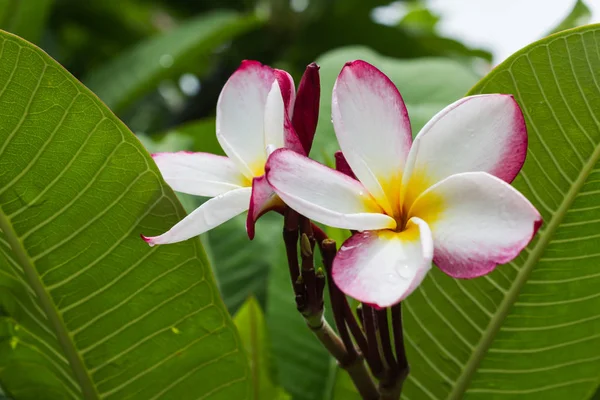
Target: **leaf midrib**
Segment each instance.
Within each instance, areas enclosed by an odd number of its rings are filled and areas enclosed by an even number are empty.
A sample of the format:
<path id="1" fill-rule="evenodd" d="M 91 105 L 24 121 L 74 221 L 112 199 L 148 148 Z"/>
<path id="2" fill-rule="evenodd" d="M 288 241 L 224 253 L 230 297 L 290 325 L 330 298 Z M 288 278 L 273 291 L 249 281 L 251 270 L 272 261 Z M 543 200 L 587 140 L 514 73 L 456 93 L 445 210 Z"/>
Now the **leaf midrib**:
<path id="1" fill-rule="evenodd" d="M 563 201 L 552 217 L 544 233 L 539 235 L 540 239 L 530 253 L 517 275 L 515 282 L 509 290 L 498 308 L 497 312 L 492 318 L 482 336 L 478 345 L 467 362 L 453 389 L 448 396 L 447 400 L 460 400 L 464 394 L 471 379 L 493 341 L 503 322 L 520 293 L 521 289 L 528 279 L 534 267 L 538 262 L 556 230 L 561 223 L 567 211 L 575 200 L 576 196 L 582 188 L 589 175 L 600 158 L 600 146 L 596 145 L 594 151 L 567 193 Z"/>
<path id="2" fill-rule="evenodd" d="M 50 296 L 39 277 L 35 268 L 16 232 L 15 232 L 9 219 L 0 208 L 0 229 L 5 235 L 16 257 L 17 262 L 21 265 L 28 283 L 35 293 L 39 303 L 50 323 L 63 350 L 71 368 L 81 388 L 84 398 L 90 400 L 95 400 L 100 398 L 87 371 L 71 337 Z"/>

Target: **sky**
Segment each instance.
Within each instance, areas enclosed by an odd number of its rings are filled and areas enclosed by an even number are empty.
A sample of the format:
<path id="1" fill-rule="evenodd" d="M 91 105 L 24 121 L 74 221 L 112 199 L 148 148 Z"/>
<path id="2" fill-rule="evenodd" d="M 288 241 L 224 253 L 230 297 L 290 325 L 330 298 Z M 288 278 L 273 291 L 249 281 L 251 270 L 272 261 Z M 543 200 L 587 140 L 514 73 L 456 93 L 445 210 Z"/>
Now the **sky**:
<path id="1" fill-rule="evenodd" d="M 426 0 L 429 8 L 442 17 L 437 27 L 439 33 L 445 36 L 457 39 L 466 44 L 483 48 L 492 52 L 494 56 L 494 64 L 501 62 L 507 57 L 521 48 L 542 37 L 562 20 L 571 10 L 577 0 Z M 381 11 L 378 18 L 391 24 L 400 19 L 405 11 L 401 3 L 397 3 Z M 600 23 L 600 0 L 582 0 L 592 11 L 592 17 L 589 23 Z"/>

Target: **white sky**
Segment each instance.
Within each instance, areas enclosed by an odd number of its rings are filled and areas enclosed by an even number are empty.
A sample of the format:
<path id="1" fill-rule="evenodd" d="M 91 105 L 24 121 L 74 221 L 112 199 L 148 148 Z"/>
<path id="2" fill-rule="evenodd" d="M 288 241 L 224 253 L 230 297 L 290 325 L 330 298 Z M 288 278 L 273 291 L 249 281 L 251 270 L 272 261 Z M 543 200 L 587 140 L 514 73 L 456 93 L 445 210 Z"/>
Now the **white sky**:
<path id="1" fill-rule="evenodd" d="M 575 0 L 427 0 L 428 6 L 442 17 L 438 27 L 439 32 L 445 36 L 458 39 L 467 44 L 478 46 L 489 49 L 494 54 L 494 63 L 497 64 L 516 51 L 541 37 L 560 22 L 568 13 L 575 4 Z M 600 23 L 600 0 L 583 0 L 592 11 L 592 18 L 590 23 Z"/>

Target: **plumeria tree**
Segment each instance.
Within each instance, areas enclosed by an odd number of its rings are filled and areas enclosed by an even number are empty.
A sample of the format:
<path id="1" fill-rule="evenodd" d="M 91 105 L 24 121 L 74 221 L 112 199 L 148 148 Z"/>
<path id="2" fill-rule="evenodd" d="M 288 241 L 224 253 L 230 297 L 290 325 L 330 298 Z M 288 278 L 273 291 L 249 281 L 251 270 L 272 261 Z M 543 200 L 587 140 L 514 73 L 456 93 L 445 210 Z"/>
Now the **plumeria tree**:
<path id="1" fill-rule="evenodd" d="M 1 3 L 0 34 L 0 399 L 70 399 L 356 400 L 498 398 L 591 399 L 598 389 L 600 342 L 597 249 L 600 96 L 598 25 L 563 30 L 581 21 L 587 9 L 581 1 L 553 35 L 527 46 L 491 70 L 490 54 L 435 34 L 435 15 L 413 2 L 397 27 L 377 23 L 378 9 L 362 1 L 311 2 L 304 11 L 291 2 L 240 5 L 208 1 L 186 6 L 177 1 L 74 2 Z M 103 20 L 102 29 L 89 22 Z"/>

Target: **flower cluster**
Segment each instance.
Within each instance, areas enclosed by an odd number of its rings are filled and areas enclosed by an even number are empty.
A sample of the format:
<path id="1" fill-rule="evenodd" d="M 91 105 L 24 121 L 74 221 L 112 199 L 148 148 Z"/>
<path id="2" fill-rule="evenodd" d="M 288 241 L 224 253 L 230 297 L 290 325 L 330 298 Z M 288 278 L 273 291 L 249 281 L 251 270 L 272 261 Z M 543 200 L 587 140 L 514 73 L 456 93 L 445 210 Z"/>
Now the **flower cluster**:
<path id="1" fill-rule="evenodd" d="M 433 117 L 413 139 L 407 109 L 397 88 L 380 70 L 361 60 L 346 63 L 336 81 L 332 99 L 332 119 L 341 152 L 336 153 L 336 170 L 307 158 L 316 128 L 319 103 L 318 67 L 313 64 L 307 68 L 296 95 L 293 79 L 288 74 L 253 61 L 245 61 L 226 83 L 217 103 L 217 137 L 228 157 L 199 153 L 158 153 L 154 158 L 166 181 L 175 191 L 213 197 L 163 235 L 143 238 L 151 245 L 177 242 L 201 234 L 248 209 L 247 232 L 252 239 L 256 220 L 267 211 L 290 208 L 309 219 L 334 227 L 352 230 L 353 234 L 341 247 L 333 262 L 332 275 L 339 290 L 364 303 L 383 308 L 397 304 L 418 287 L 434 262 L 444 273 L 457 278 L 474 278 L 491 272 L 496 266 L 511 261 L 528 244 L 541 224 L 541 217 L 532 204 L 510 185 L 523 165 L 527 150 L 526 126 L 519 106 L 511 95 L 496 94 L 465 97 L 448 106 Z"/>

